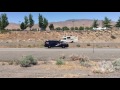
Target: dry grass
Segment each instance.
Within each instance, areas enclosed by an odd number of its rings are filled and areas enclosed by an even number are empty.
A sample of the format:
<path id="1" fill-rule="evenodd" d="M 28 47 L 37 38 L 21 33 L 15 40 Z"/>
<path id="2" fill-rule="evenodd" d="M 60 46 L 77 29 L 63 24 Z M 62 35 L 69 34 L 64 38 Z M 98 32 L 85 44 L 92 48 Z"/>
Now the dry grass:
<path id="1" fill-rule="evenodd" d="M 27 77 L 31 76 L 40 78 L 46 78 L 50 77 L 50 75 L 54 77 L 54 75 L 60 75 L 60 77 L 65 78 L 79 78 L 87 76 L 96 75 L 96 73 L 99 73 L 104 74 L 113 72 L 114 67 L 112 67 L 112 63 L 109 61 L 98 61 L 100 62 L 91 61 L 91 60 L 88 62 L 86 62 L 92 66 L 88 68 L 88 67 L 81 65 L 80 66 L 80 62 L 79 60 L 75 61 L 64 61 L 65 64 L 61 65 L 56 65 L 56 61 L 52 61 L 52 60 L 50 61 L 38 61 L 38 64 L 36 66 L 30 67 L 26 69 L 21 67 L 18 65 L 16 66 L 15 64 L 9 65 L 9 63 L 7 62 L 0 62 L 0 71 L 1 69 L 0 77 L 6 76 L 13 77 Z M 44 76 L 39 76 L 39 75 L 43 75 Z"/>
<path id="2" fill-rule="evenodd" d="M 81 76 L 77 74 L 66 74 L 62 77 L 65 78 L 79 78 Z"/>
<path id="3" fill-rule="evenodd" d="M 96 35 L 100 33 L 99 31 L 93 32 L 95 31 L 90 31 L 89 35 L 87 32 L 81 32 L 84 34 L 82 34 L 79 32 L 66 32 L 68 31 L 60 32 L 52 31 L 48 33 L 49 32 L 43 31 L 45 32 L 31 32 L 33 31 L 29 32 L 23 31 L 21 32 L 12 32 L 10 35 L 9 33 L 5 34 L 0 34 L 0 39 L 5 40 L 5 39 L 7 40 L 12 39 L 10 40 L 14 40 L 18 39 L 18 41 L 23 40 L 32 41 L 36 40 L 37 41 L 43 41 L 49 39 L 59 39 L 57 40 L 61 39 L 62 36 L 67 35 L 71 35 L 78 36 L 80 41 L 83 42 L 85 42 L 86 39 L 86 42 L 95 40 L 95 41 L 99 40 L 101 41 L 105 41 L 105 40 L 109 41 L 111 40 L 116 42 L 116 41 L 120 39 L 120 37 L 117 37 L 120 33 L 120 31 L 114 31 L 112 34 L 112 35 L 116 35 L 117 39 L 116 37 L 115 41 L 114 39 L 111 39 L 111 34 L 110 32 L 104 31 L 101 32 L 100 36 L 96 37 L 98 36 Z"/>
<path id="4" fill-rule="evenodd" d="M 115 71 L 111 61 L 103 61 L 99 62 L 94 66 L 92 70 L 94 74 L 95 73 L 102 73 L 100 74 L 106 73 L 110 73 Z"/>
<path id="5" fill-rule="evenodd" d="M 104 43 L 108 42 L 115 43 L 119 43 L 120 39 L 120 30 L 113 30 L 112 33 L 112 35 L 116 37 L 116 39 L 112 39 L 111 36 L 111 31 L 89 31 L 89 33 L 86 31 L 76 32 L 66 31 L 60 32 L 54 31 L 46 32 L 48 31 L 40 32 L 35 32 L 31 31 L 30 33 L 30 31 L 26 32 L 28 31 L 15 32 L 11 32 L 11 35 L 10 33 L 4 34 L 0 34 L 0 42 L 8 42 L 7 45 L 13 42 L 16 43 L 18 43 L 18 46 L 17 44 L 16 47 L 30 47 L 30 48 L 33 47 L 43 47 L 44 41 L 49 39 L 50 40 L 60 40 L 61 38 L 62 37 L 66 35 L 69 35 L 78 36 L 79 40 L 79 42 L 84 43 L 86 43 L 86 45 L 84 45 L 77 43 L 79 44 L 73 44 L 75 43 L 71 44 L 70 42 L 70 47 L 79 47 L 80 44 L 80 47 L 91 47 L 93 46 L 89 43 L 92 43 L 94 39 L 94 42 L 100 42 Z M 4 48 L 9 47 L 5 45 L 1 45 L 0 47 L 6 47 Z M 30 44 L 31 41 L 34 44 Z M 15 46 L 9 46 L 10 47 L 15 47 Z M 25 45 L 24 43 L 25 41 Z"/>

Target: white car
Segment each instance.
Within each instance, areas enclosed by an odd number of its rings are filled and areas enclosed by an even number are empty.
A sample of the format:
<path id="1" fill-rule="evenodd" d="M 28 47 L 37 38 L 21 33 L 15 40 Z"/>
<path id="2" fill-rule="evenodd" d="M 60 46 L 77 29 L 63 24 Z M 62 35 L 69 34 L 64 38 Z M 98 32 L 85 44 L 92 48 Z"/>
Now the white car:
<path id="1" fill-rule="evenodd" d="M 77 42 L 78 42 L 78 37 L 72 36 L 66 36 L 62 37 L 61 41 L 70 43 Z"/>

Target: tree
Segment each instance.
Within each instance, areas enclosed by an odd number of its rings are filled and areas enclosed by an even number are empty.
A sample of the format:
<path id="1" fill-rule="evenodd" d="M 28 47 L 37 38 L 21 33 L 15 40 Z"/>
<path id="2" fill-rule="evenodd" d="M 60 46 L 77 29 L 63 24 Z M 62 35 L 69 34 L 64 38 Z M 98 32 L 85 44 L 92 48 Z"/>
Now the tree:
<path id="1" fill-rule="evenodd" d="M 57 27 L 56 30 L 63 30 L 59 27 Z"/>
<path id="2" fill-rule="evenodd" d="M 52 24 L 49 25 L 50 30 L 54 30 L 54 25 Z"/>
<path id="3" fill-rule="evenodd" d="M 43 24 L 43 28 L 45 31 L 48 25 L 48 20 L 45 18 L 44 17 Z"/>
<path id="4" fill-rule="evenodd" d="M 2 21 L 1 20 L 1 16 L 0 18 L 0 31 L 1 29 Z"/>
<path id="5" fill-rule="evenodd" d="M 41 15 L 39 14 L 38 18 L 39 26 L 41 29 L 42 30 L 46 30 L 46 29 L 48 25 L 48 20 Z"/>
<path id="6" fill-rule="evenodd" d="M 43 31 L 43 19 L 42 15 L 39 14 L 38 18 L 39 22 L 38 20 L 39 24 L 39 26 Z"/>
<path id="7" fill-rule="evenodd" d="M 63 32 L 64 30 L 68 30 L 70 29 L 66 26 L 62 27 Z"/>
<path id="8" fill-rule="evenodd" d="M 1 14 L 0 19 L 0 29 L 5 29 L 5 27 L 9 25 L 9 23 L 7 15 L 4 13 L 5 14 Z"/>
<path id="9" fill-rule="evenodd" d="M 72 30 L 74 30 L 74 27 L 69 28 Z"/>
<path id="10" fill-rule="evenodd" d="M 93 30 L 93 27 L 90 27 L 89 30 Z"/>
<path id="11" fill-rule="evenodd" d="M 29 14 L 29 26 L 31 31 L 31 28 L 34 24 L 34 22 L 32 14 Z"/>
<path id="12" fill-rule="evenodd" d="M 84 27 L 80 26 L 79 29 L 80 30 L 84 30 Z"/>
<path id="13" fill-rule="evenodd" d="M 90 28 L 89 27 L 85 27 L 85 30 L 89 30 Z"/>
<path id="14" fill-rule="evenodd" d="M 27 16 L 25 16 L 24 19 L 25 29 L 28 27 L 29 21 Z"/>
<path id="15" fill-rule="evenodd" d="M 111 26 L 111 20 L 106 17 L 105 17 L 103 21 L 103 27 L 110 28 L 111 28 L 112 24 Z"/>
<path id="16" fill-rule="evenodd" d="M 118 20 L 116 23 L 115 27 L 120 28 L 120 16 Z"/>
<path id="17" fill-rule="evenodd" d="M 78 30 L 78 27 L 75 27 L 75 30 Z"/>
<path id="18" fill-rule="evenodd" d="M 94 20 L 92 27 L 97 28 L 99 24 L 98 23 L 97 24 L 98 20 Z"/>
<path id="19" fill-rule="evenodd" d="M 23 21 L 20 25 L 20 27 L 22 30 L 26 29 L 26 25 Z"/>

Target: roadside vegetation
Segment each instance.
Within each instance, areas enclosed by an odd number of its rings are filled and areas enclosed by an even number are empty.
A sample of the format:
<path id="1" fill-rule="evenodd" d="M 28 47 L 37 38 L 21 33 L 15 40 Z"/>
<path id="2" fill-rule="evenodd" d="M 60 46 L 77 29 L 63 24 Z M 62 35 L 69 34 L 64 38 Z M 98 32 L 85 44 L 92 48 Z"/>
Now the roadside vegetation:
<path id="1" fill-rule="evenodd" d="M 29 55 L 24 57 L 23 57 L 20 63 L 20 66 L 23 67 L 31 67 L 31 65 L 36 65 L 38 63 L 36 59 L 31 55 Z"/>

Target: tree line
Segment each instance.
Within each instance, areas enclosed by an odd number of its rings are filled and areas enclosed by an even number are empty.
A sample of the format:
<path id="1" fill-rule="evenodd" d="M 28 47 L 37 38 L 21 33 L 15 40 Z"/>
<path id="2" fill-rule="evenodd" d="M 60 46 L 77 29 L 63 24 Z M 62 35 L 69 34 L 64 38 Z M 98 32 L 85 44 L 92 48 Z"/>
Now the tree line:
<path id="1" fill-rule="evenodd" d="M 21 23 L 20 28 L 23 30 L 27 28 L 28 26 L 30 29 L 31 31 L 31 29 L 34 24 L 34 22 L 32 14 L 29 14 L 28 18 L 26 15 L 24 18 L 24 22 Z M 38 22 L 39 26 L 41 29 L 42 30 L 46 30 L 46 29 L 48 25 L 48 20 L 40 14 L 39 14 L 38 18 Z"/>
<path id="2" fill-rule="evenodd" d="M 92 26 L 90 27 L 84 27 L 82 26 L 78 27 L 74 27 L 68 28 L 67 26 L 61 27 L 63 28 L 60 27 L 54 28 L 54 25 L 52 24 L 49 25 L 50 30 L 91 30 L 94 28 L 92 27 L 97 28 L 99 26 L 98 21 L 96 18 L 93 22 Z M 31 29 L 34 25 L 35 22 L 34 22 L 32 14 L 29 14 L 28 18 L 27 16 L 24 17 L 24 21 L 20 24 L 20 28 L 23 30 L 27 28 L 28 26 L 30 29 L 31 31 Z M 5 27 L 9 25 L 9 23 L 8 19 L 7 14 L 4 13 L 0 15 L 0 30 L 5 30 Z M 48 25 L 48 20 L 40 14 L 38 16 L 38 25 L 40 29 L 41 27 L 41 30 L 46 30 L 46 29 Z M 112 20 L 107 17 L 106 16 L 102 22 L 102 26 L 108 28 L 112 28 L 111 21 Z M 114 27 L 120 28 L 120 16 Z"/>

